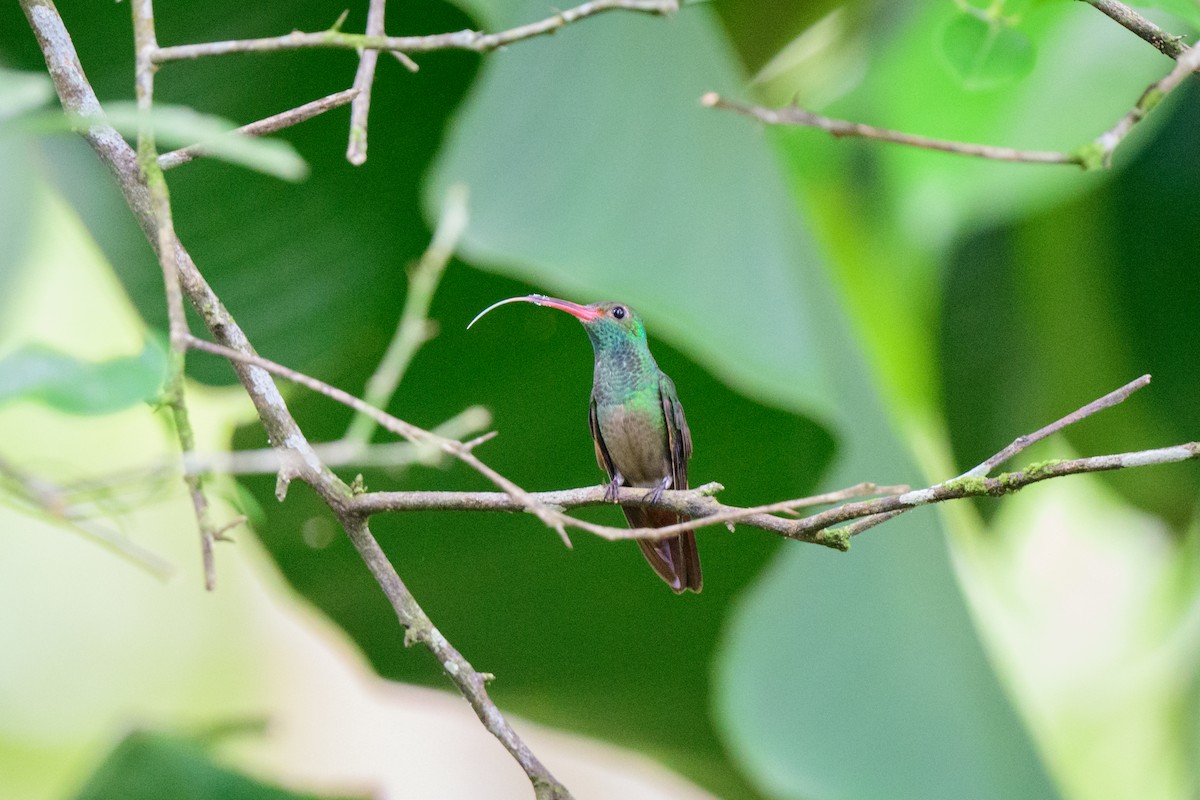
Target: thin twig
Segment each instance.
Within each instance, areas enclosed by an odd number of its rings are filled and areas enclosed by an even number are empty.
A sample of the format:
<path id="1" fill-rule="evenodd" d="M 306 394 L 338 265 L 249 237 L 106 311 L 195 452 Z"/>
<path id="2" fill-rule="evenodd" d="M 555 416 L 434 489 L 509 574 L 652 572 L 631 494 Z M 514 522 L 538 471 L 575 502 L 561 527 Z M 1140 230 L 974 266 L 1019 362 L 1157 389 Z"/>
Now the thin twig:
<path id="1" fill-rule="evenodd" d="M 1169 33 L 1128 6 L 1115 0 L 1083 0 L 1113 20 L 1149 43 L 1164 54 L 1172 58 L 1179 58 L 1188 48 L 1182 41 L 1183 37 Z"/>
<path id="2" fill-rule="evenodd" d="M 350 466 L 365 468 L 374 467 L 392 470 L 416 464 L 435 466 L 447 455 L 432 445 L 420 445 L 405 441 L 373 444 L 363 444 L 342 438 L 336 441 L 312 444 L 313 451 L 322 462 L 331 467 Z M 205 454 L 194 453 L 183 461 L 184 470 L 195 472 L 215 472 L 233 475 L 272 474 L 284 469 L 293 469 L 296 454 L 274 448 L 232 451 Z M 491 423 L 491 414 L 482 406 L 471 406 L 431 430 L 436 436 L 459 440 L 483 430 Z"/>
<path id="3" fill-rule="evenodd" d="M 554 33 L 567 25 L 604 12 L 621 10 L 665 16 L 678 10 L 678 0 L 592 0 L 542 20 L 491 34 L 470 30 L 424 36 L 387 37 L 344 33 L 336 29 L 311 33 L 295 32 L 279 37 L 215 42 L 159 48 L 153 57 L 156 63 L 235 53 L 266 52 L 311 48 L 371 49 L 410 53 L 455 49 L 484 53 L 522 40 Z"/>
<path id="4" fill-rule="evenodd" d="M 224 357 L 232 362 L 255 366 L 324 395 L 374 419 L 383 428 L 414 443 L 431 444 L 471 467 L 507 493 L 548 526 L 557 532 L 569 548 L 570 542 L 565 530 L 563 515 L 541 504 L 522 488 L 475 457 L 471 451 L 472 443 L 465 443 L 441 437 L 372 406 L 344 391 L 310 376 L 252 353 L 247 353 L 191 336 L 188 347 Z M 292 476 L 281 474 L 281 482 L 284 486 Z M 307 452 L 311 455 L 311 445 Z"/>
<path id="5" fill-rule="evenodd" d="M 822 130 L 837 138 L 848 137 L 863 138 L 913 147 L 993 160 L 1023 163 L 1058 164 L 1080 164 L 1079 158 L 1071 154 L 1052 151 L 1033 151 L 931 138 L 818 115 L 795 106 L 789 106 L 777 109 L 739 103 L 723 98 L 715 92 L 708 92 L 701 99 L 701 104 L 710 107 L 731 110 L 770 125 L 786 125 L 810 127 Z"/>
<path id="6" fill-rule="evenodd" d="M 118 532 L 89 521 L 74 509 L 67 490 L 38 476 L 27 473 L 4 458 L 0 458 L 0 497 L 7 495 L 17 501 L 18 508 L 36 512 L 48 520 L 89 539 L 160 579 L 168 578 L 173 571 L 172 565 L 156 554 L 142 547 Z"/>
<path id="7" fill-rule="evenodd" d="M 323 113 L 351 102 L 359 92 L 352 88 L 325 97 L 237 128 L 225 135 L 233 136 L 237 135 L 259 137 L 267 135 L 308 120 Z M 210 144 L 201 142 L 158 156 L 158 165 L 165 171 L 188 162 L 209 153 Z"/>
<path id="8" fill-rule="evenodd" d="M 151 112 L 153 103 L 154 77 L 157 67 L 152 59 L 156 43 L 152 0 L 131 0 L 135 45 L 135 90 L 140 119 L 138 128 L 137 160 L 150 196 L 157 254 L 164 281 L 169 328 L 169 349 L 168 372 L 163 391 L 165 405 L 170 409 L 181 451 L 184 455 L 194 450 L 195 442 L 185 397 L 184 380 L 185 356 L 189 333 L 179 276 L 172 254 L 172 243 L 176 241 L 167 186 L 162 172 L 157 163 L 157 152 Z M 216 539 L 209 517 L 208 501 L 204 491 L 202 476 L 184 474 L 199 533 L 205 586 L 208 591 L 215 590 L 216 574 L 213 544 Z"/>
<path id="9" fill-rule="evenodd" d="M 1147 87 L 1132 108 L 1108 130 L 1090 142 L 1071 152 L 1024 150 L 931 138 L 818 115 L 794 105 L 781 108 L 770 108 L 739 103 L 723 98 L 714 91 L 702 95 L 701 102 L 705 106 L 730 110 L 770 125 L 786 125 L 816 128 L 836 137 L 856 137 L 960 155 L 1007 162 L 1074 165 L 1086 170 L 1109 168 L 1115 150 L 1135 126 L 1189 75 L 1200 71 L 1200 48 L 1184 49 L 1178 55 L 1177 64 L 1165 77 Z M 1086 0 L 1100 9 L 1101 3 Z"/>
<path id="10" fill-rule="evenodd" d="M 417 350 L 432 337 L 432 324 L 428 318 L 429 308 L 443 273 L 456 248 L 468 221 L 466 185 L 456 184 L 448 189 L 437 227 L 429 246 L 411 272 L 403 310 L 396 331 L 383 358 L 366 385 L 363 399 L 368 405 L 378 408 L 387 408 Z M 352 419 L 345 438 L 361 444 L 369 441 L 377 425 L 370 416 L 360 413 Z"/>
<path id="11" fill-rule="evenodd" d="M 1102 410 L 1113 407 L 1123 402 L 1132 394 L 1150 384 L 1151 376 L 1147 374 L 1140 377 L 1120 388 L 1078 409 L 1033 433 L 1018 437 L 1009 445 L 959 477 L 963 478 L 987 476 L 999 466 L 1034 444 L 1065 428 L 1082 420 Z"/>
<path id="12" fill-rule="evenodd" d="M 1124 115 L 1114 126 L 1098 137 L 1089 147 L 1081 149 L 1084 159 L 1099 159 L 1099 165 L 1106 167 L 1110 166 L 1114 151 L 1131 131 L 1133 127 L 1162 102 L 1165 97 L 1181 84 L 1185 78 L 1200 69 L 1200 48 L 1192 48 L 1179 56 L 1173 69 L 1163 78 L 1146 88 L 1131 110 Z M 1096 166 L 1092 162 L 1089 167 Z"/>
<path id="13" fill-rule="evenodd" d="M 1136 391 L 1150 384 L 1151 376 L 1146 374 L 1082 407 L 1031 434 L 1019 436 L 1005 448 L 961 475 L 953 481 L 987 476 L 997 467 L 1011 459 L 1029 447 L 1063 429 L 1100 411 L 1120 404 Z M 847 536 L 854 536 L 904 513 L 906 508 L 865 518 L 838 530 Z"/>
<path id="14" fill-rule="evenodd" d="M 352 104 L 349 138 L 346 157 L 351 164 L 358 166 L 364 163 L 367 157 L 367 130 L 372 88 L 374 80 L 379 51 L 372 48 L 365 48 L 361 52 L 353 88 L 359 91 Z M 365 32 L 368 36 L 381 37 L 385 36 L 385 8 L 386 0 L 369 0 L 369 6 Z"/>

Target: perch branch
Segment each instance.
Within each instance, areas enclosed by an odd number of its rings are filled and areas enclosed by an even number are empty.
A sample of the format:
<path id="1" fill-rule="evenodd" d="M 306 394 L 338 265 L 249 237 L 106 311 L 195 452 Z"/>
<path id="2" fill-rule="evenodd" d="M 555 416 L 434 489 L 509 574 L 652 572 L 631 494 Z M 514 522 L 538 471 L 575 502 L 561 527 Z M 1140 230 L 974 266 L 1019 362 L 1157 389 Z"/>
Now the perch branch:
<path id="1" fill-rule="evenodd" d="M 327 31 L 306 33 L 296 32 L 276 37 L 203 43 L 159 48 L 153 57 L 156 63 L 236 53 L 269 52 L 307 48 L 371 49 L 407 53 L 427 52 L 452 49 L 486 52 L 526 39 L 554 33 L 567 25 L 604 12 L 622 10 L 663 16 L 678 10 L 678 0 L 593 0 L 563 11 L 542 20 L 491 34 L 468 30 L 424 36 L 409 36 L 393 37 L 343 33 L 335 27 Z"/>
<path id="2" fill-rule="evenodd" d="M 721 524 L 739 523 L 787 538 L 847 550 L 850 537 L 885 520 L 874 521 L 875 516 L 894 515 L 922 506 L 968 497 L 1003 496 L 1044 480 L 1072 475 L 1172 463 L 1200 458 L 1200 442 L 1191 442 L 1169 447 L 1085 458 L 1042 462 L 994 477 L 958 478 L 918 490 L 901 491 L 907 487 L 872 487 L 872 493 L 887 495 L 875 499 L 846 503 L 799 520 L 776 517 L 774 513 L 830 501 L 818 496 L 744 508 L 721 504 L 709 495 L 721 489 L 718 483 L 687 491 L 665 490 L 657 501 L 651 501 L 646 490 L 623 487 L 618 491 L 618 504 L 658 508 L 696 517 L 663 528 L 622 528 L 598 525 L 563 514 L 563 524 L 612 540 L 668 538 L 683 531 Z M 522 511 L 526 507 L 502 492 L 417 492 L 377 492 L 364 494 L 354 500 L 355 507 L 366 514 L 416 510 L 471 511 Z M 605 484 L 592 487 L 530 494 L 540 503 L 565 509 L 605 504 Z M 870 517 L 874 523 L 856 531 L 832 526 Z"/>
<path id="3" fill-rule="evenodd" d="M 356 89 L 351 88 L 310 102 L 303 105 L 248 124 L 231 131 L 228 135 L 237 135 L 258 137 L 267 135 L 300 123 L 352 101 L 358 93 Z M 202 142 L 157 156 L 159 167 L 165 171 L 188 162 L 194 159 L 208 154 L 209 150 L 205 143 Z"/>

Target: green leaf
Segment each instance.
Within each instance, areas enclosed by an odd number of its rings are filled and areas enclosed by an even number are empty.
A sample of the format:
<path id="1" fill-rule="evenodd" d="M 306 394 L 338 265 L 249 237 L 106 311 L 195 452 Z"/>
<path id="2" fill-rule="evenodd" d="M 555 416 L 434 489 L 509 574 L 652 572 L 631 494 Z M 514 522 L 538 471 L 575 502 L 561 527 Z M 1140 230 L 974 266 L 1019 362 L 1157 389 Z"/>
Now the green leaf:
<path id="1" fill-rule="evenodd" d="M 42 345 L 26 345 L 0 360 L 0 404 L 20 400 L 40 402 L 65 413 L 80 415 L 96 415 L 116 412 L 140 403 L 151 402 L 157 398 L 166 375 L 167 361 L 165 348 L 155 338 L 148 338 L 142 352 L 135 356 L 117 358 L 102 362 L 83 361 Z"/>
<path id="2" fill-rule="evenodd" d="M 201 745 L 191 740 L 159 733 L 137 731 L 124 738 L 76 796 L 74 800 L 321 800 L 330 796 L 294 792 L 259 781 L 216 764 Z"/>
<path id="3" fill-rule="evenodd" d="M 981 14 L 964 11 L 952 17 L 942 29 L 939 37 L 940 53 L 952 71 L 967 89 L 978 91 L 998 88 L 1026 77 L 1033 69 L 1035 61 L 1035 50 L 1029 38 L 1000 18 L 988 18 Z"/>
<path id="4" fill-rule="evenodd" d="M 636 306 L 660 334 L 725 381 L 756 397 L 830 421 L 839 416 L 829 376 L 839 368 L 822 353 L 829 336 L 819 308 L 832 302 L 817 253 L 802 221 L 796 218 L 769 145 L 746 120 L 701 107 L 699 97 L 707 91 L 735 92 L 742 79 L 710 9 L 691 5 L 671 19 L 610 13 L 581 23 L 551 40 L 531 41 L 489 62 L 479 86 L 455 125 L 433 175 L 426 207 L 436 209 L 447 186 L 461 181 L 471 188 L 471 219 L 461 249 L 471 260 L 540 288 L 583 300 L 619 298 Z M 508 13 L 498 24 L 534 19 L 544 3 L 533 0 Z"/>
<path id="5" fill-rule="evenodd" d="M 716 709 L 728 743 L 746 769 L 775 797 L 812 799 L 885 797 L 895 800 L 1053 798 L 1055 793 L 1028 736 L 979 641 L 949 557 L 946 541 L 933 511 L 921 509 L 885 523 L 856 538 L 849 553 L 840 554 L 811 547 L 788 547 L 741 600 L 726 626 L 717 667 Z M 877 389 L 849 345 L 843 345 L 845 366 L 838 390 L 856 424 L 845 432 L 834 487 L 867 479 L 922 486 L 923 480 L 883 410 Z"/>
<path id="6" fill-rule="evenodd" d="M 105 105 L 105 120 L 130 141 L 135 141 L 143 124 L 154 130 L 159 153 L 202 143 L 207 157 L 237 165 L 284 180 L 298 181 L 308 176 L 308 165 L 288 142 L 281 139 L 246 136 L 235 132 L 237 125 L 231 121 L 184 106 L 158 104 L 148 114 L 140 111 L 134 103 L 114 102 Z M 88 123 L 86 119 L 55 112 L 50 112 L 36 117 L 27 117 L 22 121 L 24 129 L 36 132 L 66 132 Z"/>

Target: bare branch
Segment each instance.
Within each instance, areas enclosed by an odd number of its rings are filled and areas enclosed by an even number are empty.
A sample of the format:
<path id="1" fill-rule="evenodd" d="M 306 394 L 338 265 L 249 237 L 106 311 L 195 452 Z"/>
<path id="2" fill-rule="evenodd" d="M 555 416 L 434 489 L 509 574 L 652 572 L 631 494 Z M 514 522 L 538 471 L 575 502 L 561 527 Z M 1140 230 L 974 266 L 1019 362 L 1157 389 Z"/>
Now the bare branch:
<path id="1" fill-rule="evenodd" d="M 1058 164 L 1081 164 L 1080 159 L 1072 154 L 1050 151 L 1033 151 L 936 139 L 818 115 L 795 106 L 789 106 L 776 109 L 743 104 L 728 100 L 712 91 L 700 98 L 703 105 L 710 107 L 731 110 L 770 125 L 786 125 L 810 127 L 822 130 L 837 138 L 851 137 L 869 139 L 919 148 L 993 160 L 1023 163 Z"/>
<path id="2" fill-rule="evenodd" d="M 1175 66 L 1166 76 L 1148 87 L 1142 94 L 1133 108 L 1128 112 L 1110 129 L 1101 135 L 1088 147 L 1082 150 L 1083 157 L 1089 159 L 1099 158 L 1100 165 L 1106 167 L 1110 166 L 1113 153 L 1117 147 L 1138 123 L 1187 77 L 1200 69 L 1200 48 L 1192 48 L 1179 56 Z M 1090 160 L 1087 167 L 1095 166 Z"/>
<path id="3" fill-rule="evenodd" d="M 370 48 L 362 50 L 353 86 L 358 92 L 352 104 L 347 159 L 351 164 L 358 166 L 364 163 L 367 157 L 367 131 L 371 94 L 379 50 Z M 369 0 L 366 35 L 376 37 L 385 37 L 385 0 Z"/>
<path id="4" fill-rule="evenodd" d="M 469 446 L 457 441 L 443 438 L 380 410 L 344 391 L 305 374 L 256 355 L 199 339 L 193 336 L 189 340 L 189 347 L 223 357 L 237 364 L 252 365 L 309 388 L 372 418 L 385 429 L 414 443 L 432 444 L 471 467 L 503 490 L 560 535 L 566 545 L 570 546 L 562 515 L 540 503 L 522 488 L 475 457 Z M 339 508 L 344 509 L 348 498 L 341 498 Z M 306 452 L 319 463 L 308 444 Z"/>
<path id="5" fill-rule="evenodd" d="M 162 243 L 153 202 L 137 157 L 121 136 L 104 121 L 102 109 L 82 69 L 69 34 L 52 0 L 19 0 L 34 33 L 65 111 L 81 118 L 80 131 L 116 179 L 133 214 L 155 249 L 171 254 L 184 292 L 211 332 L 230 353 L 252 359 L 255 355 L 244 333 L 209 286 L 178 238 Z M 298 475 L 311 485 L 335 514 L 365 558 L 385 558 L 360 517 L 346 510 L 353 493 L 315 454 L 267 372 L 260 366 L 235 357 L 231 361 L 273 443 L 299 454 L 303 469 Z M 528 753 L 528 749 L 485 693 L 477 692 L 471 684 L 483 682 L 460 655 L 454 663 L 464 677 L 454 680 L 476 709 L 487 715 L 490 729 L 512 753 Z M 431 621 L 398 581 L 380 583 L 403 624 L 433 631 Z M 571 796 L 541 764 L 531 757 L 519 759 L 539 797 L 565 799 Z M 445 639 L 432 637 L 423 643 L 445 663 Z M 367 562 L 373 574 L 379 579 L 381 564 Z M 454 443 L 469 458 L 473 458 L 465 445 Z"/>
<path id="6" fill-rule="evenodd" d="M 802 519 L 784 519 L 772 514 L 813 504 L 813 498 L 801 498 L 748 508 L 723 505 L 708 495 L 712 485 L 689 491 L 664 490 L 658 500 L 651 501 L 646 490 L 623 487 L 618 491 L 618 504 L 658 508 L 695 516 L 691 520 L 660 528 L 622 528 L 598 525 L 563 514 L 563 524 L 613 541 L 631 539 L 655 540 L 672 537 L 683 531 L 736 522 L 787 538 L 846 551 L 849 537 L 882 522 L 913 508 L 968 497 L 1001 496 L 1045 480 L 1070 475 L 1172 463 L 1200 458 L 1200 441 L 1170 447 L 1077 459 L 1041 462 L 991 478 L 960 477 L 919 490 L 899 492 L 900 487 L 877 487 L 873 493 L 888 494 L 881 498 L 844 504 Z M 526 507 L 505 494 L 490 492 L 376 492 L 362 495 L 354 500 L 355 507 L 367 514 L 408 510 L 521 511 Z M 604 505 L 605 484 L 592 487 L 530 494 L 532 498 L 548 506 L 571 508 Z M 833 529 L 833 525 L 871 517 L 871 525 Z"/>
<path id="7" fill-rule="evenodd" d="M 1182 41 L 1183 37 L 1169 33 L 1128 6 L 1115 0 L 1083 0 L 1111 19 L 1142 38 L 1164 54 L 1172 58 L 1178 58 L 1189 49 Z"/>
<path id="8" fill-rule="evenodd" d="M 267 135 L 300 123 L 333 109 L 351 102 L 358 94 L 358 90 L 351 88 L 325 97 L 240 127 L 226 134 L 258 137 Z M 205 141 L 157 156 L 160 169 L 165 171 L 188 162 L 198 157 L 209 155 L 209 146 Z"/>
<path id="9" fill-rule="evenodd" d="M 568 800 L 571 796 L 567 789 L 552 776 L 499 712 L 486 691 L 486 678 L 461 655 L 434 626 L 405 585 L 371 533 L 365 518 L 350 516 L 345 525 L 349 537 L 388 598 L 405 632 L 405 644 L 421 643 L 431 651 L 441 664 L 446 674 L 467 700 L 483 724 L 504 746 L 529 776 L 537 797 L 549 800 Z"/>
<path id="10" fill-rule="evenodd" d="M 179 275 L 171 253 L 171 244 L 176 241 L 167 186 L 162 172 L 157 163 L 157 151 L 151 114 L 156 66 L 151 59 L 156 43 L 152 0 L 131 0 L 135 43 L 135 81 L 137 104 L 141 116 L 138 131 L 137 161 L 149 193 L 158 260 L 163 274 L 169 325 L 169 371 L 164 387 L 164 402 L 170 409 L 182 454 L 194 451 L 195 443 L 184 391 L 184 372 L 186 345 L 189 332 Z M 218 538 L 210 521 L 208 501 L 204 492 L 202 475 L 185 474 L 184 479 L 191 500 L 200 538 L 204 579 L 207 591 L 215 590 L 216 574 L 213 544 Z"/>
<path id="11" fill-rule="evenodd" d="M 336 29 L 312 33 L 294 32 L 283 36 L 243 40 L 235 40 L 159 48 L 153 57 L 156 63 L 236 53 L 265 52 L 311 48 L 369 49 L 411 53 L 455 49 L 485 53 L 525 39 L 554 33 L 567 25 L 604 12 L 619 10 L 665 15 L 679 10 L 678 0 L 592 0 L 537 22 L 490 34 L 469 30 L 424 36 L 388 37 L 343 33 Z"/>

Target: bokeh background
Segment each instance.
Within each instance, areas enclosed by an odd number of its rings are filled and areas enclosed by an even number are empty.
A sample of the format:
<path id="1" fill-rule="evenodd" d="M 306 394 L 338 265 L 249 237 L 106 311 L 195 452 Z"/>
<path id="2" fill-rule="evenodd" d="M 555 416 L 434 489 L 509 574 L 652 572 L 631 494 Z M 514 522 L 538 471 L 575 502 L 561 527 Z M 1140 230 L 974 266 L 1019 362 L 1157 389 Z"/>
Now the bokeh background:
<path id="1" fill-rule="evenodd" d="M 1031 460 L 1142 449 L 1198 439 L 1200 95 L 1189 80 L 1120 147 L 1110 171 L 992 163 L 761 125 L 698 103 L 707 90 L 945 138 L 1039 149 L 1075 149 L 1109 127 L 1171 62 L 1083 2 L 820 2 L 784 4 L 715 0 L 663 19 L 614 12 L 493 54 L 429 53 L 415 75 L 382 57 L 373 95 L 368 163 L 345 163 L 346 111 L 334 112 L 283 133 L 311 168 L 297 185 L 217 162 L 197 162 L 168 173 L 178 233 L 260 353 L 357 393 L 390 341 L 406 291 L 405 270 L 424 250 L 449 186 L 468 186 L 470 223 L 430 311 L 440 333 L 421 351 L 388 410 L 428 428 L 475 404 L 489 408 L 499 437 L 478 453 L 530 491 L 598 483 L 586 420 L 591 351 L 573 319 L 525 306 L 503 308 L 466 333 L 465 324 L 491 301 L 536 290 L 577 300 L 623 299 L 643 313 L 658 362 L 677 384 L 695 439 L 692 482 L 721 481 L 724 502 L 753 505 L 863 481 L 922 485 L 957 475 L 1013 440 L 1146 372 L 1152 387 L 1021 457 Z M 496 674 L 492 696 L 547 740 L 549 768 L 646 777 L 645 796 L 757 798 L 1193 798 L 1200 789 L 1197 466 L 1184 464 L 1042 484 L 1017 496 L 913 512 L 861 536 L 847 555 L 779 541 L 752 529 L 702 531 L 705 592 L 676 598 L 648 571 L 633 547 L 576 536 L 573 551 L 525 515 L 409 514 L 376 519 L 373 530 L 441 631 L 479 668 Z M 174 562 L 179 574 L 162 583 L 14 501 L 0 511 L 0 795 L 25 798 L 349 796 L 473 796 L 529 793 L 487 734 L 443 727 L 464 710 L 427 652 L 405 649 L 392 611 L 324 507 L 299 485 L 281 505 L 270 475 L 215 484 L 223 509 L 251 522 L 219 555 L 220 590 L 204 597 L 185 499 L 169 488 L 99 505 L 99 519 Z M 87 361 L 139 353 L 147 333 L 165 329 L 161 276 L 143 237 L 95 155 L 69 135 L 36 135 L 18 110 L 43 63 L 19 7 L 0 7 L 0 65 L 8 70 L 0 113 L 0 359 L 36 341 Z M 83 417 L 11 392 L 0 399 L 0 455 L 49 480 L 101 477 L 160 458 L 171 446 L 163 414 L 147 405 Z M 349 86 L 357 61 L 351 52 L 308 51 L 173 63 L 159 71 L 156 99 L 245 123 Z M 158 40 L 168 44 L 325 29 L 343 9 L 327 3 L 246 4 L 158 2 Z M 132 32 L 126 5 L 62 3 L 60 10 L 101 101 L 132 98 Z M 390 34 L 507 27 L 554 12 L 540 0 L 419 0 L 389 7 Z M 226 364 L 197 354 L 187 363 L 206 447 L 265 447 Z M 488 489 L 478 474 L 451 466 L 364 472 L 371 489 Z M 348 409 L 289 388 L 290 406 L 311 440 L 336 439 L 350 422 Z M 1147 11 L 1177 34 L 1200 20 L 1193 0 L 1177 0 Z M 636 790 L 599 782 L 578 796 L 633 797 Z M 361 29 L 366 9 L 352 7 L 344 29 Z M 599 508 L 588 517 L 616 523 L 619 512 Z"/>

